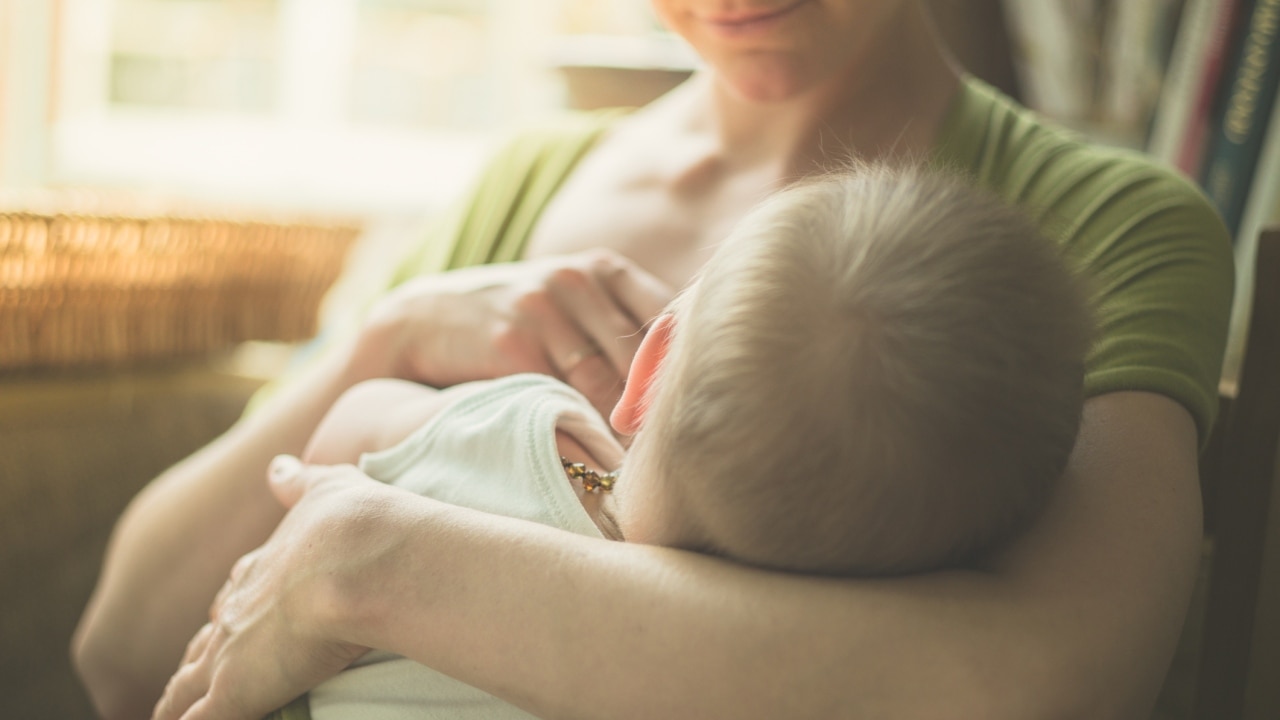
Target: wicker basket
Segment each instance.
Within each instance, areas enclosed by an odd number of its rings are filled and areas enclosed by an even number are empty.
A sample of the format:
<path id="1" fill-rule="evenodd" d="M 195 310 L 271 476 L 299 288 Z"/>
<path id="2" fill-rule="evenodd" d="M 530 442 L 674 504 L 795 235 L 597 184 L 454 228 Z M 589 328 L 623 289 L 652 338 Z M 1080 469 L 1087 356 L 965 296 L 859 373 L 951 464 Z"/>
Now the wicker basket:
<path id="1" fill-rule="evenodd" d="M 321 298 L 338 276 L 357 231 L 354 227 L 170 217 L 130 217 L 48 213 L 0 212 L 0 370 L 50 366 L 119 365 L 221 350 L 248 339 L 294 341 L 314 335 Z"/>

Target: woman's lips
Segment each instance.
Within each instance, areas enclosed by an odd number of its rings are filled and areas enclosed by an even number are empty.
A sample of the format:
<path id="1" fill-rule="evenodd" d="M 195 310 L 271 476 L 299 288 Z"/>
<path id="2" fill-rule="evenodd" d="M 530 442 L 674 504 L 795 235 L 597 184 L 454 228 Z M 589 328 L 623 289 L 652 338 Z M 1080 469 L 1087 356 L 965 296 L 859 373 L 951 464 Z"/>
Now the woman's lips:
<path id="1" fill-rule="evenodd" d="M 810 0 L 795 0 L 781 7 L 769 9 L 753 10 L 702 16 L 703 22 L 722 34 L 739 36 L 767 30 L 773 25 L 783 20 L 795 10 L 806 4 Z"/>

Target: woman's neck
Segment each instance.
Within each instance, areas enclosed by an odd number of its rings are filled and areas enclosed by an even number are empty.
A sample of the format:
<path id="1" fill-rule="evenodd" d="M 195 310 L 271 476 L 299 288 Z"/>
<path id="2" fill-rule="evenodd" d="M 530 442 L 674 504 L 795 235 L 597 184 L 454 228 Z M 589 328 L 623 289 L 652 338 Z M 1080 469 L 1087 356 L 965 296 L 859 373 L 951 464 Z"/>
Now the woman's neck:
<path id="1" fill-rule="evenodd" d="M 868 159 L 891 157 L 924 157 L 931 150 L 960 83 L 960 72 L 936 35 L 926 11 L 915 3 L 906 3 L 865 46 L 865 50 L 823 84 L 785 101 L 770 103 L 754 102 L 739 95 L 710 68 L 689 84 L 692 125 L 713 136 L 726 159 L 744 164 L 769 164 L 791 177 L 827 168 L 845 154 Z"/>

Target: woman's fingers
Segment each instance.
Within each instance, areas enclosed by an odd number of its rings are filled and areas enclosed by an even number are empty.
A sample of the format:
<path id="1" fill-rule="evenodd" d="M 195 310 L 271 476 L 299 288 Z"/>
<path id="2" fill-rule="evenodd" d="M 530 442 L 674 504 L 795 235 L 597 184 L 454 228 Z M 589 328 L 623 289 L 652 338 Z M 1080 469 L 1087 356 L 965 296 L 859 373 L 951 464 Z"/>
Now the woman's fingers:
<path id="1" fill-rule="evenodd" d="M 241 557 L 232 567 L 228 579 L 217 592 L 210 608 L 210 621 L 216 621 L 220 614 L 229 596 L 237 585 L 240 584 L 253 563 L 259 551 L 254 550 Z"/>
<path id="2" fill-rule="evenodd" d="M 565 268 L 554 273 L 549 282 L 550 291 L 559 307 L 575 321 L 589 341 L 567 349 L 569 353 L 580 353 L 579 361 L 594 354 L 583 350 L 599 349 L 614 371 L 616 378 L 625 377 L 640 341 L 642 322 L 633 318 L 603 286 L 593 273 L 580 271 L 576 268 Z"/>
<path id="3" fill-rule="evenodd" d="M 540 292 L 538 302 L 530 303 L 536 314 L 546 351 L 562 378 L 585 395 L 601 413 L 608 415 L 621 393 L 631 364 L 643 338 L 644 325 L 669 302 L 671 290 L 618 253 L 598 251 L 579 255 L 570 263 L 554 268 L 547 277 L 544 297 Z"/>
<path id="4" fill-rule="evenodd" d="M 191 663 L 201 656 L 205 651 L 212 637 L 214 630 L 214 626 L 211 622 L 205 624 L 197 633 L 188 644 L 182 662 L 182 666 Z"/>
<path id="5" fill-rule="evenodd" d="M 316 499 L 348 489 L 356 489 L 374 482 L 354 466 L 349 464 L 331 465 L 305 464 L 295 456 L 284 454 L 275 457 L 270 463 L 267 474 L 268 486 L 285 507 L 291 510 L 308 497 Z M 263 547 L 246 554 L 233 568 L 231 580 L 234 584 L 264 552 Z M 277 535 L 281 532 L 278 526 Z"/>
<path id="6" fill-rule="evenodd" d="M 367 649 L 324 636 L 313 599 L 329 594 L 317 588 L 327 588 L 337 572 L 368 556 L 352 550 L 352 540 L 369 534 L 351 527 L 368 519 L 368 508 L 375 503 L 382 509 L 396 503 L 404 491 L 381 485 L 351 466 L 305 466 L 289 455 L 275 458 L 269 472 L 270 487 L 290 510 L 266 543 L 237 561 L 211 607 L 210 621 L 199 630 L 187 646 L 181 666 L 171 678 L 152 714 L 158 720 L 225 720 L 261 717 L 340 671 Z M 355 552 L 355 561 L 346 553 Z"/>
<path id="7" fill-rule="evenodd" d="M 210 687 L 210 680 L 207 664 L 203 662 L 206 649 L 202 649 L 200 654 L 195 657 L 193 661 L 185 662 L 170 679 L 161 698 L 153 711 L 152 720 L 178 720 L 186 716 L 191 707 L 205 697 Z"/>
<path id="8" fill-rule="evenodd" d="M 573 373 L 584 361 L 594 357 L 603 355 L 604 351 L 597 345 L 593 343 L 588 343 L 579 349 L 568 355 L 562 365 L 562 373 L 566 375 Z"/>
<path id="9" fill-rule="evenodd" d="M 321 465 L 305 464 L 294 455 L 283 454 L 275 456 L 268 467 L 267 476 L 269 488 L 286 509 L 294 508 L 306 495 L 314 495 L 368 482 L 368 478 L 349 465 Z M 247 564 L 256 553 L 251 553 L 241 560 Z"/>
<path id="10" fill-rule="evenodd" d="M 634 326 L 614 305 L 608 296 L 584 270 L 577 266 L 558 268 L 550 273 L 543 285 L 523 291 L 515 302 L 513 318 L 505 331 L 515 337 L 496 337 L 495 344 L 499 352 L 508 357 L 515 357 L 512 346 L 518 342 L 534 342 L 547 367 L 543 370 L 524 364 L 511 367 L 510 372 L 543 372 L 560 378 L 578 390 L 603 412 L 607 412 L 620 394 L 625 373 L 635 351 L 618 347 L 616 340 L 619 331 L 630 331 Z M 601 320 L 610 311 L 614 320 Z"/>
<path id="11" fill-rule="evenodd" d="M 271 462 L 268 468 L 268 485 L 274 495 L 286 509 L 295 506 L 305 493 L 307 489 L 306 478 L 303 473 L 303 466 L 299 459 L 291 455 L 277 455 Z"/>
<path id="12" fill-rule="evenodd" d="M 395 290 L 370 316 L 354 352 L 360 366 L 440 387 L 523 372 L 539 372 L 560 377 L 583 393 L 601 410 L 607 412 L 619 394 L 647 323 L 664 307 L 673 292 L 663 283 L 616 252 L 600 250 L 527 262 L 471 268 L 412 281 Z M 300 491 L 283 485 L 279 496 L 288 508 Z"/>
<path id="13" fill-rule="evenodd" d="M 554 375 L 563 379 L 586 357 L 592 355 L 597 346 L 594 340 L 586 334 L 550 290 L 540 288 L 524 293 L 517 301 L 517 319 L 514 324 L 525 338 L 540 345 L 547 364 L 546 374 Z M 499 346 L 504 349 L 508 342 L 500 341 Z"/>
<path id="14" fill-rule="evenodd" d="M 642 327 L 662 312 L 675 295 L 675 290 L 659 279 L 620 255 L 606 252 L 593 262 L 593 273 L 602 287 L 614 297 L 619 305 Z"/>

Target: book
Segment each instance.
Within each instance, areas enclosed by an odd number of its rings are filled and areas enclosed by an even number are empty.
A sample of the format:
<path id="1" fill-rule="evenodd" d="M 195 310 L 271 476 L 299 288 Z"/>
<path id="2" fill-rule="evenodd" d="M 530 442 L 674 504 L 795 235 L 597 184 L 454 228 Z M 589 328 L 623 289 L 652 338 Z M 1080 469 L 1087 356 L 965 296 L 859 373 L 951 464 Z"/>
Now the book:
<path id="1" fill-rule="evenodd" d="M 1152 116 L 1159 100 L 1161 81 L 1168 63 L 1175 19 L 1182 13 L 1183 0 L 1126 0 L 1111 5 L 1104 27 L 1102 63 L 1099 74 L 1098 121 L 1118 136 L 1128 138 L 1130 145 L 1139 147 L 1145 144 Z"/>
<path id="2" fill-rule="evenodd" d="M 1160 96 L 1147 149 L 1152 156 L 1170 166 L 1177 166 L 1181 150 L 1197 105 L 1197 101 L 1215 25 L 1223 6 L 1229 4 L 1215 0 L 1187 0 L 1177 27 L 1172 54 L 1161 88 Z"/>
<path id="3" fill-rule="evenodd" d="M 1069 125 L 1087 124 L 1096 120 L 1098 60 L 1099 51 L 1087 52 L 1088 48 L 1101 49 L 1102 28 L 1106 15 L 1100 3 L 1071 0 L 1002 0 L 1008 18 L 1017 72 L 1026 104 L 1039 112 Z"/>
<path id="4" fill-rule="evenodd" d="M 1235 292 L 1223 374 L 1224 378 L 1237 378 L 1245 344 L 1254 284 L 1254 271 L 1258 236 L 1263 230 L 1280 226 L 1280 112 L 1273 111 L 1266 129 L 1252 186 L 1249 191 L 1235 246 L 1236 279 Z"/>
<path id="5" fill-rule="evenodd" d="M 1188 117 L 1188 124 L 1183 134 L 1177 156 L 1176 166 L 1190 177 L 1199 177 L 1204 157 L 1206 140 L 1209 134 L 1210 120 L 1222 83 L 1225 64 L 1246 8 L 1246 3 L 1241 0 L 1209 0 L 1214 7 L 1214 14 L 1208 28 L 1209 35 L 1199 67 L 1199 76 L 1193 89 L 1195 98 Z"/>
<path id="6" fill-rule="evenodd" d="M 1267 125 L 1258 158 L 1256 170 L 1242 217 L 1240 228 L 1242 235 L 1247 234 L 1254 237 L 1265 228 L 1280 226 L 1280 113 L 1273 110 Z"/>
<path id="7" fill-rule="evenodd" d="M 1280 0 L 1256 0 L 1241 30 L 1229 71 L 1224 80 L 1230 82 L 1212 126 L 1209 149 L 1200 183 L 1218 208 L 1233 237 L 1238 230 L 1263 138 L 1275 99 L 1280 70 Z"/>

